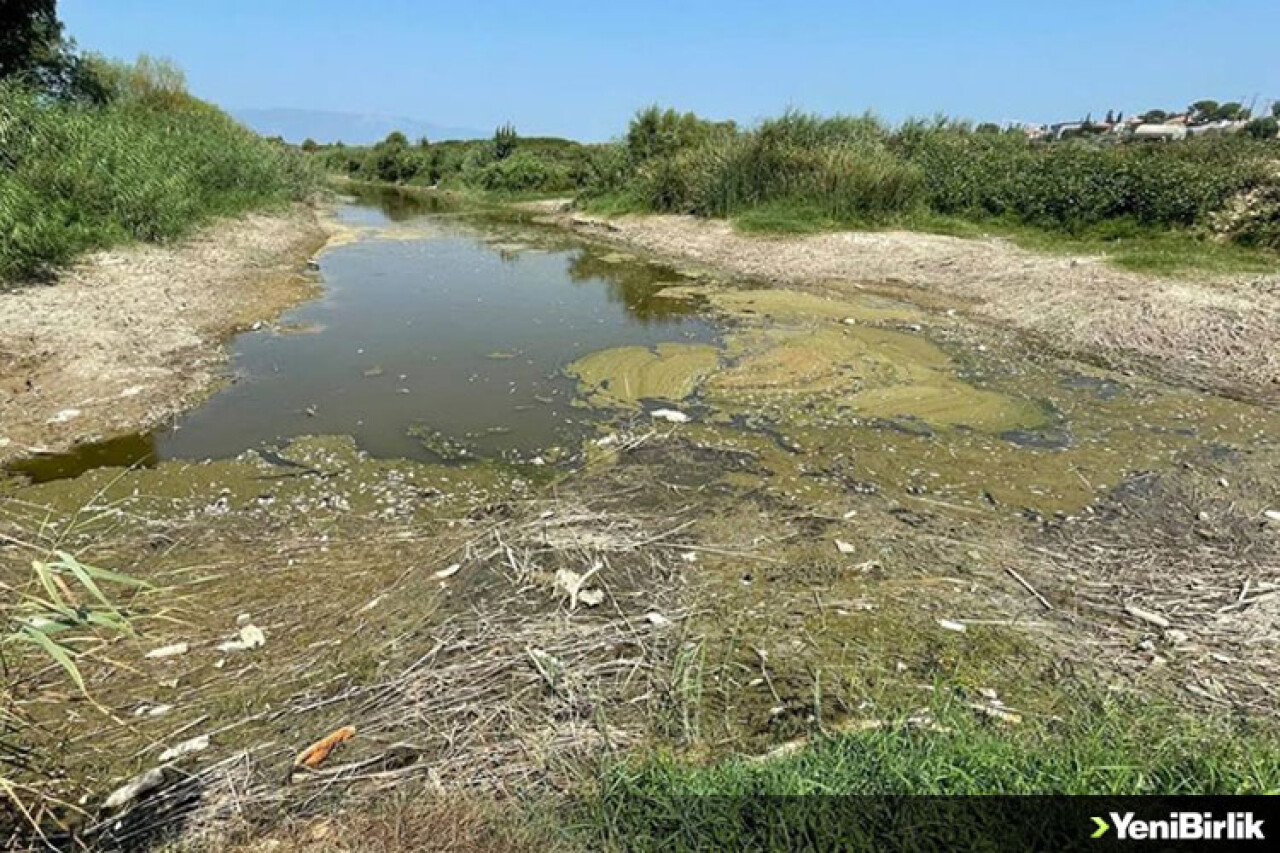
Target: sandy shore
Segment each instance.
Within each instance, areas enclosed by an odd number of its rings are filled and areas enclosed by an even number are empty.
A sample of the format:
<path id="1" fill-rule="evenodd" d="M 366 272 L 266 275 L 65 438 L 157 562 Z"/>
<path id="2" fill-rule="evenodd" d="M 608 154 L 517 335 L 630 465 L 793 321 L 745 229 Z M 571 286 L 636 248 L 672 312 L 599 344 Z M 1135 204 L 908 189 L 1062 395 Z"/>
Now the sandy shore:
<path id="1" fill-rule="evenodd" d="M 79 442 L 144 428 L 204 398 L 221 380 L 225 353 L 222 343 L 229 334 L 275 315 L 316 292 L 316 279 L 306 273 L 306 259 L 325 243 L 326 230 L 316 209 L 300 205 L 284 214 L 251 216 L 213 224 L 186 241 L 171 245 L 135 245 L 89 255 L 53 283 L 0 292 L 0 461 L 26 453 L 61 450 Z"/>
<path id="2" fill-rule="evenodd" d="M 1280 403 L 1280 276 L 1260 276 L 1197 280 L 1167 279 L 1125 272 L 1108 265 L 1103 258 L 1037 254 L 998 239 L 966 239 L 903 231 L 834 233 L 799 237 L 761 237 L 738 233 L 729 222 L 682 216 L 631 216 L 603 219 L 564 210 L 561 201 L 530 205 L 558 223 L 598 239 L 674 261 L 795 286 L 818 286 L 837 291 L 854 288 L 903 293 L 914 301 L 950 307 L 1027 332 L 1072 355 L 1119 368 L 1137 368 L 1168 379 L 1271 404 Z"/>

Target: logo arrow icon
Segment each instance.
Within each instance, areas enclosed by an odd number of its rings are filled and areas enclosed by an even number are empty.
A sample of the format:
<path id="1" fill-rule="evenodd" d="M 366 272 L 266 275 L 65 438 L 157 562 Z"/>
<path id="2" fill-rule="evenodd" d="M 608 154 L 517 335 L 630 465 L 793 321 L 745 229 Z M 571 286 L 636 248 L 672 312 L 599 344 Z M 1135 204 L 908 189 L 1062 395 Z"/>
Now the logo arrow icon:
<path id="1" fill-rule="evenodd" d="M 1110 827 L 1108 823 L 1102 818 L 1095 816 L 1091 818 L 1097 827 L 1097 828 L 1090 837 L 1094 839 L 1100 838 L 1109 831 Z"/>

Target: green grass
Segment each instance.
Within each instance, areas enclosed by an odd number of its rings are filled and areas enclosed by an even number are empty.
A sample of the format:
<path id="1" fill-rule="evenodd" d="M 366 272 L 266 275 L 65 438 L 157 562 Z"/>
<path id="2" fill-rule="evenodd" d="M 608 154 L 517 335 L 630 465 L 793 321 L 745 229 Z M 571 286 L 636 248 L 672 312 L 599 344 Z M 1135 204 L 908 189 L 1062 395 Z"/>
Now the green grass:
<path id="1" fill-rule="evenodd" d="M 1116 223 L 1092 228 L 1077 234 L 1062 233 L 1028 226 L 999 223 L 988 228 L 989 233 L 1005 237 L 1021 247 L 1035 251 L 1079 255 L 1105 255 L 1110 263 L 1122 269 L 1160 275 L 1198 275 L 1271 274 L 1280 271 L 1280 254 L 1270 250 L 1205 239 L 1186 229 L 1161 230 L 1130 227 L 1128 223 Z"/>
<path id="2" fill-rule="evenodd" d="M 297 153 L 256 136 L 214 107 L 179 92 L 166 92 L 163 98 L 124 98 L 103 106 L 48 101 L 18 87 L 0 84 L 0 284 L 43 278 L 83 252 L 131 241 L 161 242 L 178 238 L 210 219 L 302 199 L 317 186 L 318 172 Z"/>
<path id="3" fill-rule="evenodd" d="M 772 849 L 769 840 L 778 838 L 774 797 L 847 795 L 1238 794 L 1276 793 L 1280 788 L 1280 739 L 1274 729 L 1255 730 L 1225 718 L 1201 718 L 1164 706 L 1089 698 L 1062 720 L 1030 720 L 1020 725 L 998 723 L 959 703 L 935 707 L 936 726 L 897 726 L 820 738 L 799 752 L 763 762 L 734 758 L 710 764 L 689 763 L 667 753 L 611 764 L 603 772 L 598 793 L 585 804 L 579 822 L 598 847 L 618 849 Z M 822 832 L 842 832 L 849 828 L 836 821 L 817 822 L 818 849 L 841 849 L 838 836 L 821 838 Z M 839 800 L 827 800 L 833 816 L 841 813 Z"/>
<path id="4" fill-rule="evenodd" d="M 1264 249 L 1205 239 L 1190 230 L 1144 227 L 1129 221 L 1110 222 L 1072 232 L 1048 229 L 1002 219 L 969 219 L 919 210 L 878 221 L 833 217 L 819 206 L 803 201 L 787 200 L 762 204 L 745 210 L 731 218 L 736 228 L 745 233 L 768 235 L 802 235 L 844 230 L 900 229 L 972 239 L 990 236 L 1002 237 L 1023 248 L 1044 253 L 1087 256 L 1104 255 L 1110 263 L 1122 269 L 1158 275 L 1191 276 L 1246 274 L 1273 274 L 1280 271 L 1280 254 Z M 599 211 L 606 214 L 614 212 L 606 202 Z M 631 209 L 621 212 L 636 212 L 640 205 L 633 201 Z"/>

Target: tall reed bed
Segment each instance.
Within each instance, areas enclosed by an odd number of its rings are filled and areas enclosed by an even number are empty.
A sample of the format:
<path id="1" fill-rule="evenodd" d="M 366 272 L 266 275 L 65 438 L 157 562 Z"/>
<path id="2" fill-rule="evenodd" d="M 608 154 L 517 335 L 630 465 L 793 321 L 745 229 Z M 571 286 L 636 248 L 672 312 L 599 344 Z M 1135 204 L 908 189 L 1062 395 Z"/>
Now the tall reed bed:
<path id="1" fill-rule="evenodd" d="M 1073 232 L 1120 225 L 1150 229 L 1185 229 L 1212 225 L 1213 217 L 1243 196 L 1279 185 L 1275 163 L 1280 160 L 1280 144 L 1241 137 L 1200 139 L 1167 145 L 1129 144 L 1092 139 L 1048 143 L 1031 141 L 1019 132 L 979 131 L 953 121 L 911 122 L 892 129 L 871 116 L 822 118 L 792 111 L 747 130 L 652 108 L 638 114 L 612 154 L 611 167 L 584 186 L 584 197 L 625 199 L 626 207 L 726 218 L 778 207 L 830 223 L 909 222 L 919 214 L 952 216 L 972 220 L 996 219 L 1056 231 Z M 1276 231 L 1252 217 L 1250 235 L 1226 235 L 1258 246 Z"/>
<path id="2" fill-rule="evenodd" d="M 256 136 L 216 108 L 178 91 L 151 92 L 145 97 L 119 97 L 104 105 L 56 102 L 10 83 L 0 85 L 0 285 L 41 277 L 81 252 L 132 240 L 161 241 L 177 238 L 209 218 L 302 198 L 318 185 L 316 171 L 297 153 Z"/>

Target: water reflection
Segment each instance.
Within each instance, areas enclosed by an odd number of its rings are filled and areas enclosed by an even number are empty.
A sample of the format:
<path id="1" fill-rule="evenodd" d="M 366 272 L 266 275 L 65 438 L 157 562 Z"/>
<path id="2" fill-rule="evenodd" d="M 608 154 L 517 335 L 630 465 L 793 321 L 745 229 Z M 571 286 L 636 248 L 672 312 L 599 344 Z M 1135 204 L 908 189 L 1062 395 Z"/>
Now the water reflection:
<path id="1" fill-rule="evenodd" d="M 39 455 L 15 461 L 5 466 L 5 471 L 38 483 L 67 478 L 74 478 L 88 471 L 101 467 L 153 466 L 159 459 L 154 434 L 132 434 L 100 442 L 82 445 L 67 453 Z"/>
<path id="2" fill-rule="evenodd" d="M 622 306 L 634 318 L 644 323 L 676 322 L 697 315 L 697 307 L 690 300 L 665 298 L 661 294 L 665 284 L 679 283 L 671 270 L 660 266 L 638 262 L 619 262 L 589 251 L 583 251 L 573 258 L 568 269 L 569 278 L 576 283 L 598 286 L 601 281 L 605 284 L 608 300 Z"/>
<path id="3" fill-rule="evenodd" d="M 362 187 L 355 191 L 361 203 L 344 206 L 337 215 L 387 237 L 371 237 L 335 248 L 321 256 L 325 295 L 286 314 L 273 326 L 238 336 L 229 345 L 235 381 L 172 426 L 148 436 L 131 436 L 80 448 L 66 455 L 26 460 L 10 470 L 36 480 L 75 476 L 94 467 L 126 465 L 172 458 L 199 459 L 232 457 L 250 449 L 276 446 L 301 435 L 351 435 L 360 448 L 378 457 L 445 460 L 464 447 L 468 456 L 526 456 L 571 443 L 588 428 L 591 415 L 572 405 L 576 384 L 562 369 L 588 352 L 620 346 L 715 340 L 715 331 L 688 302 L 658 297 L 663 282 L 672 283 L 676 275 L 663 267 L 601 255 L 554 232 L 509 219 L 496 225 L 487 212 L 465 209 L 462 216 L 440 215 L 449 205 L 433 196 Z M 424 227 L 398 226 L 383 233 L 390 219 L 405 222 L 421 218 Z"/>

